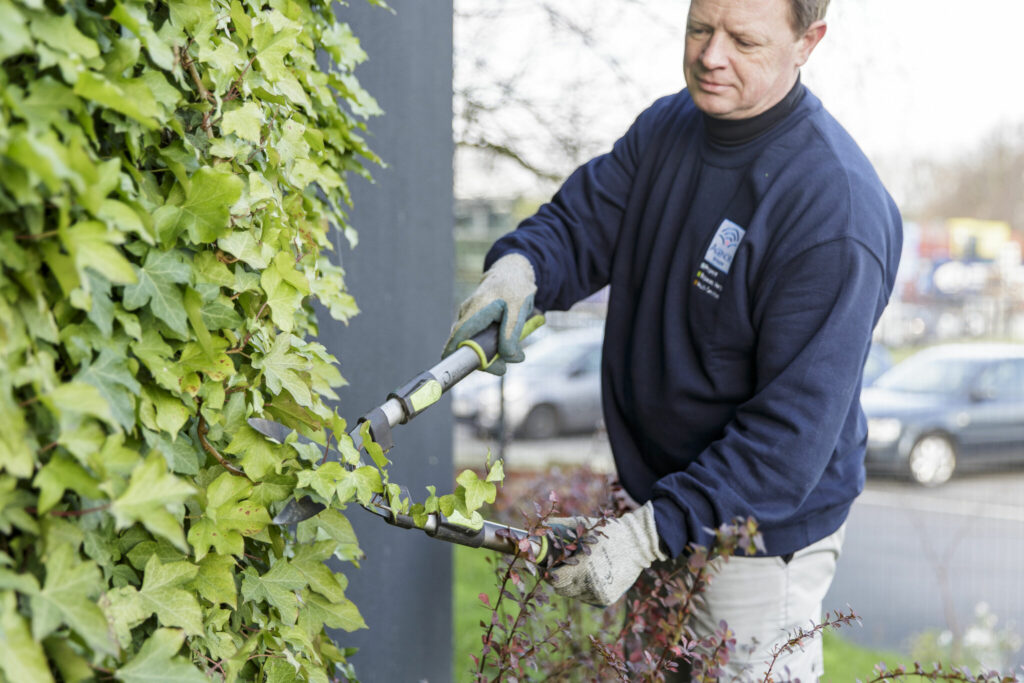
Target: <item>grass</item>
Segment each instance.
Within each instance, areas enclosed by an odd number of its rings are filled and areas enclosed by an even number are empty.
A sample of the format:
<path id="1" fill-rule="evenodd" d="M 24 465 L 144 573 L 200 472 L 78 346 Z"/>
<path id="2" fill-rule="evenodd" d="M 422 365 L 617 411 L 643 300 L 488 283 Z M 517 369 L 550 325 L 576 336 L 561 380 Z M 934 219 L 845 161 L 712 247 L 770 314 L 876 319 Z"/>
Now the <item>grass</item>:
<path id="1" fill-rule="evenodd" d="M 493 604 L 496 592 L 493 564 L 486 559 L 494 553 L 455 545 L 454 550 L 454 627 L 453 680 L 459 683 L 472 681 L 473 663 L 470 656 L 480 652 L 480 639 L 483 632 L 479 622 L 490 614 L 480 603 L 479 593 L 487 592 Z M 907 661 L 907 656 L 894 652 L 866 649 L 853 644 L 834 631 L 824 633 L 823 647 L 826 673 L 821 682 L 848 683 L 857 679 L 870 680 L 875 664 L 884 660 L 891 668 L 899 663 Z"/>
<path id="2" fill-rule="evenodd" d="M 898 652 L 868 649 L 856 645 L 845 639 L 837 631 L 826 631 L 823 635 L 823 646 L 825 674 L 822 678 L 822 683 L 846 683 L 857 680 L 869 680 L 876 665 L 880 662 L 885 662 L 890 669 L 909 660 L 909 656 Z"/>

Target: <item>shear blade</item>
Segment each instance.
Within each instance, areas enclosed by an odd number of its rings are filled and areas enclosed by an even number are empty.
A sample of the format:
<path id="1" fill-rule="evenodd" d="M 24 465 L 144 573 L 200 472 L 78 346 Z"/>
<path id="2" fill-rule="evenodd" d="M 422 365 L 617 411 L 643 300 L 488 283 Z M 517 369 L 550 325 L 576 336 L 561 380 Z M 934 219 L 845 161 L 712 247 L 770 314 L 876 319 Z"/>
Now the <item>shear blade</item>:
<path id="1" fill-rule="evenodd" d="M 316 515 L 320 512 L 325 509 L 324 505 L 314 501 L 307 497 L 300 499 L 292 499 L 272 520 L 273 523 L 280 526 L 293 524 L 304 521 Z"/>
<path id="2" fill-rule="evenodd" d="M 287 438 L 293 431 L 284 425 L 274 421 L 255 417 L 250 417 L 247 421 L 251 427 L 263 435 L 273 439 L 283 444 Z"/>

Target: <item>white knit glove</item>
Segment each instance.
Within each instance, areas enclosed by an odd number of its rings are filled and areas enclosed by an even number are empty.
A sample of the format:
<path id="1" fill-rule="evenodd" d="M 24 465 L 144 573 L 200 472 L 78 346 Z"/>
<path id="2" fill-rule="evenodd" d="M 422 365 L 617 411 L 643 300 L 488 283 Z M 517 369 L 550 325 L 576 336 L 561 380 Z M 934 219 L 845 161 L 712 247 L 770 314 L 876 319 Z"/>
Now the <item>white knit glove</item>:
<path id="1" fill-rule="evenodd" d="M 642 506 L 617 518 L 594 530 L 597 541 L 588 545 L 590 553 L 579 550 L 568 561 L 576 564 L 562 564 L 552 571 L 549 581 L 558 594 L 598 606 L 608 606 L 615 602 L 635 583 L 641 572 L 656 560 L 667 561 L 668 557 L 660 548 L 652 504 L 648 502 Z M 572 527 L 581 522 L 585 528 L 592 528 L 598 521 L 593 518 L 574 518 L 562 524 Z M 560 520 L 550 520 L 556 524 Z"/>
<path id="2" fill-rule="evenodd" d="M 498 358 L 485 370 L 498 375 L 504 374 L 507 362 L 520 362 L 525 358 L 520 340 L 525 322 L 532 312 L 536 288 L 534 270 L 528 259 L 521 254 L 513 253 L 499 258 L 485 273 L 481 282 L 470 296 L 461 306 L 450 336 L 442 354 L 442 358 L 455 351 L 461 343 L 473 337 L 494 322 L 500 322 L 498 345 Z"/>

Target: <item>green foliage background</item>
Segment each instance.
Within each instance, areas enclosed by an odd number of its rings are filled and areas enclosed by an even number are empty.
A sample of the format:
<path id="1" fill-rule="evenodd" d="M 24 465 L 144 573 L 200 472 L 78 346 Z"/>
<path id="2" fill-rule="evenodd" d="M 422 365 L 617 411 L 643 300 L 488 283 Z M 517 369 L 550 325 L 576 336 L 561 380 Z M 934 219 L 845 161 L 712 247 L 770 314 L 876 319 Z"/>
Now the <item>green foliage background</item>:
<path id="1" fill-rule="evenodd" d="M 271 417 L 323 442 L 329 432 L 344 434 L 344 422 L 324 403 L 344 381 L 327 349 L 308 339 L 316 330 L 312 298 L 341 321 L 358 312 L 340 269 L 326 258 L 332 226 L 356 240 L 344 213 L 349 201 L 345 175 L 376 159 L 361 137 L 362 119 L 378 111 L 352 74 L 365 55 L 332 4 L 279 0 L 106 0 L 0 0 L 0 565 L 0 679 L 14 681 L 293 680 L 325 681 L 348 672 L 345 656 L 327 637 L 324 628 L 361 629 L 362 617 L 345 595 L 345 578 L 326 569 L 324 558 L 359 559 L 352 527 L 337 507 L 380 490 L 387 474 L 372 466 L 314 472 L 320 448 L 267 442 L 244 422 L 250 414 Z M 296 491 L 334 505 L 292 534 L 269 524 L 273 515 Z M 333 63 L 326 73 L 315 64 L 318 50 Z M 355 463 L 350 441 L 341 450 Z"/>

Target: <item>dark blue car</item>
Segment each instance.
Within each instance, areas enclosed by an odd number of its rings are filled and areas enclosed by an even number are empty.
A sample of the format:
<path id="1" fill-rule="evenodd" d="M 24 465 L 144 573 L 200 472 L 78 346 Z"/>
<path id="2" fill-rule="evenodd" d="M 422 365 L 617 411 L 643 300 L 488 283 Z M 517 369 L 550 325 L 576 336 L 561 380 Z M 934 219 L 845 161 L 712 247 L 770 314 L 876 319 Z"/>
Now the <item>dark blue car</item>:
<path id="1" fill-rule="evenodd" d="M 955 471 L 1002 466 L 1024 462 L 1024 345 L 979 343 L 936 346 L 922 351 L 891 368 L 861 393 L 862 406 L 868 419 L 868 446 L 866 463 L 868 474 L 893 474 L 906 476 L 923 485 L 934 486 L 946 482 Z"/>

